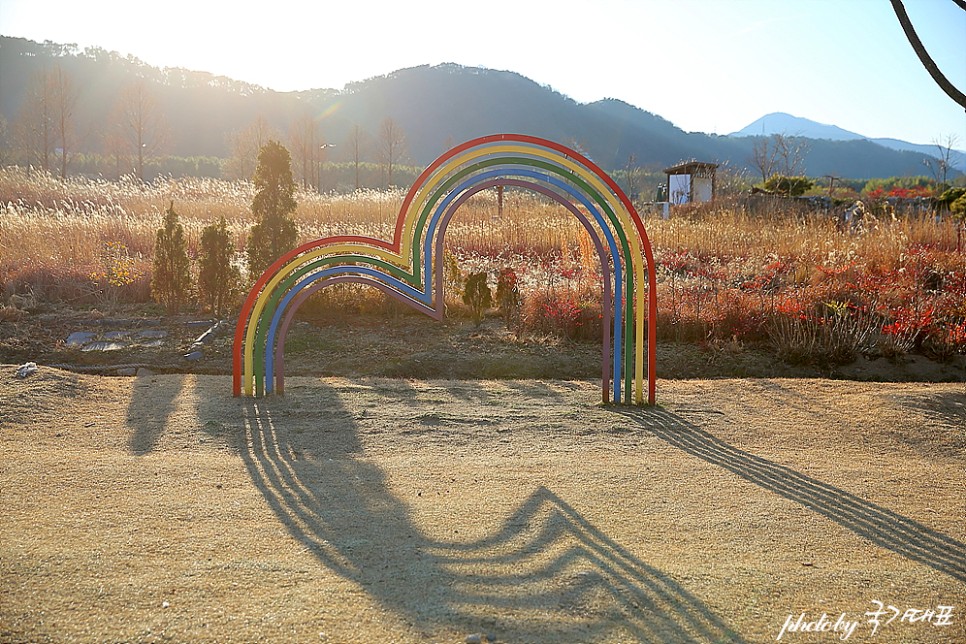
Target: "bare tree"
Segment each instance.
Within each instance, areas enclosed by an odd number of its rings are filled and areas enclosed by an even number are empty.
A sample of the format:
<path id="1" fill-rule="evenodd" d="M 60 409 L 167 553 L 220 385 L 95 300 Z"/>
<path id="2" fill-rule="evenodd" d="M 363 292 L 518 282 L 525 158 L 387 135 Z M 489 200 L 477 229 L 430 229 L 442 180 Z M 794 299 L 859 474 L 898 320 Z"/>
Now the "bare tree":
<path id="1" fill-rule="evenodd" d="M 122 166 L 127 172 L 130 162 L 130 151 L 125 138 L 117 127 L 112 127 L 104 134 L 104 149 L 108 156 L 113 157 L 115 165 L 115 179 L 119 179 L 123 173 Z"/>
<path id="2" fill-rule="evenodd" d="M 305 110 L 292 127 L 290 138 L 294 159 L 300 168 L 302 188 L 306 188 L 315 185 L 318 175 L 317 166 L 320 137 L 317 124 L 311 112 Z"/>
<path id="3" fill-rule="evenodd" d="M 323 170 L 327 155 L 328 154 L 327 150 L 337 147 L 335 143 L 322 143 L 318 148 L 317 175 L 317 189 L 319 193 L 323 193 L 324 191 Z"/>
<path id="4" fill-rule="evenodd" d="M 348 136 L 346 146 L 354 166 L 355 189 L 359 190 L 361 186 L 360 175 L 360 165 L 363 153 L 366 147 L 366 135 L 359 125 L 355 123 Z"/>
<path id="5" fill-rule="evenodd" d="M 52 69 L 43 71 L 34 76 L 29 87 L 14 127 L 18 146 L 30 164 L 35 162 L 49 172 L 59 155 L 61 177 L 66 178 L 70 154 L 74 146 L 73 111 L 78 96 L 70 78 L 59 64 Z"/>
<path id="6" fill-rule="evenodd" d="M 761 175 L 763 182 L 775 174 L 780 174 L 786 176 L 799 176 L 803 174 L 805 168 L 804 164 L 808 149 L 806 139 L 776 133 L 768 137 L 758 137 L 753 144 L 751 162 Z"/>
<path id="7" fill-rule="evenodd" d="M 625 166 L 625 190 L 632 199 L 640 197 L 644 190 L 644 172 L 640 165 L 636 156 L 634 153 L 629 153 Z"/>
<path id="8" fill-rule="evenodd" d="M 958 141 L 958 137 L 954 134 L 947 134 L 934 139 L 933 143 L 936 147 L 938 151 L 937 157 L 923 159 L 923 164 L 928 167 L 939 187 L 940 192 L 948 188 L 948 173 L 951 167 L 951 158 L 954 148 Z"/>
<path id="9" fill-rule="evenodd" d="M 77 99 L 77 93 L 70 78 L 58 64 L 51 76 L 52 84 L 56 135 L 60 144 L 61 178 L 66 179 L 70 153 L 75 142 L 73 127 L 73 112 Z"/>
<path id="10" fill-rule="evenodd" d="M 405 139 L 403 131 L 395 122 L 392 118 L 388 117 L 382 122 L 381 129 L 381 155 L 387 178 L 387 186 L 392 186 L 392 176 L 394 167 L 402 157 L 404 153 Z"/>
<path id="11" fill-rule="evenodd" d="M 774 134 L 772 137 L 775 149 L 779 172 L 785 176 L 802 176 L 805 171 L 805 158 L 809 149 L 805 139 L 781 134 Z"/>
<path id="12" fill-rule="evenodd" d="M 917 34 L 905 10 L 901 0 L 891 0 L 894 11 L 907 38 L 921 63 L 933 79 L 947 95 L 962 107 L 966 109 L 966 95 L 952 84 L 940 70 L 935 62 L 929 55 Z M 961 9 L 966 10 L 966 3 L 961 0 L 953 0 Z"/>
<path id="13" fill-rule="evenodd" d="M 155 96 L 144 79 L 138 79 L 122 89 L 115 108 L 113 123 L 116 129 L 114 133 L 127 147 L 132 153 L 132 157 L 136 159 L 135 171 L 139 179 L 143 181 L 145 158 L 159 154 L 165 142 L 165 124 Z"/>
<path id="14" fill-rule="evenodd" d="M 231 137 L 231 142 L 232 155 L 227 164 L 225 171 L 228 178 L 244 180 L 251 180 L 256 169 L 259 150 L 270 141 L 279 139 L 277 134 L 264 117 L 260 116 L 249 126 L 243 130 L 235 132 Z"/>
<path id="15" fill-rule="evenodd" d="M 756 137 L 753 143 L 751 161 L 754 166 L 758 171 L 762 178 L 762 182 L 766 181 L 769 177 L 775 174 L 775 151 L 774 147 L 770 145 L 770 139 L 766 137 Z"/>
<path id="16" fill-rule="evenodd" d="M 28 165 L 38 165 L 49 172 L 51 167 L 51 160 L 55 152 L 55 130 L 53 114 L 53 90 L 50 74 L 45 70 L 33 76 L 29 84 L 26 95 L 14 124 L 14 139 Z"/>
<path id="17" fill-rule="evenodd" d="M 10 145 L 8 123 L 7 119 L 0 113 L 0 166 L 5 165 L 9 162 Z"/>

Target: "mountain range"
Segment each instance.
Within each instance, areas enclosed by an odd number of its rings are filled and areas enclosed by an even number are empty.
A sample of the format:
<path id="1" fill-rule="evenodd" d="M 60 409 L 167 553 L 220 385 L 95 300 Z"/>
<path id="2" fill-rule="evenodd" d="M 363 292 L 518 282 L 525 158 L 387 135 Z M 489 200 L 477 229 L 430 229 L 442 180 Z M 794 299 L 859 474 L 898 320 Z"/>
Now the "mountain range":
<path id="1" fill-rule="evenodd" d="M 814 139 L 841 141 L 867 140 L 893 150 L 917 152 L 932 157 L 938 157 L 945 142 L 939 140 L 932 145 L 916 144 L 892 138 L 872 138 L 832 125 L 825 124 L 781 112 L 766 114 L 730 136 L 734 137 L 765 136 L 777 134 Z M 952 149 L 948 151 L 950 165 L 961 170 L 966 170 L 966 151 Z"/>
<path id="2" fill-rule="evenodd" d="M 768 134 L 757 121 L 735 135 L 723 136 L 681 130 L 666 119 L 615 98 L 583 104 L 514 72 L 447 64 L 413 67 L 348 84 L 342 89 L 317 89 L 284 93 L 201 71 L 153 67 L 134 57 L 98 49 L 0 36 L 0 113 L 13 133 L 32 83 L 47 70 L 59 67 L 69 79 L 77 95 L 72 114 L 76 152 L 104 153 L 112 111 L 124 87 L 139 79 L 150 89 L 169 132 L 164 153 L 179 156 L 230 157 L 232 136 L 262 119 L 284 140 L 306 114 L 318 125 L 324 141 L 334 145 L 329 161 L 348 160 L 350 135 L 357 127 L 369 141 L 362 158 L 377 161 L 381 124 L 390 117 L 406 137 L 407 162 L 424 167 L 453 145 L 478 136 L 499 132 L 523 133 L 548 138 L 578 149 L 608 170 L 637 166 L 657 170 L 687 159 L 716 162 L 739 168 L 750 168 L 755 135 Z M 924 174 L 930 150 L 892 146 L 835 129 L 834 136 L 804 128 L 803 121 L 785 123 L 771 115 L 762 122 L 766 129 L 780 126 L 783 134 L 808 137 L 805 169 L 810 176 L 832 175 L 857 179 Z M 8 135 L 0 145 L 12 146 L 14 137 Z"/>

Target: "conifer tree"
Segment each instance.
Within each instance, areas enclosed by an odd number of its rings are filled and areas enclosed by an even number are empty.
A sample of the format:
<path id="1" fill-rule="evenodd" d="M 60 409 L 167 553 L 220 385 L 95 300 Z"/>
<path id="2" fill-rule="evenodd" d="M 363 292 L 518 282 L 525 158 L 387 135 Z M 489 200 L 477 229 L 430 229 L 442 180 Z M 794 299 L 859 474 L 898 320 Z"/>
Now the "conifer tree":
<path id="1" fill-rule="evenodd" d="M 153 297 L 164 306 L 168 313 L 176 314 L 180 312 L 181 306 L 187 302 L 191 284 L 190 267 L 184 231 L 177 214 L 174 210 L 172 201 L 167 209 L 162 227 L 157 230 L 151 287 Z"/>
<path id="2" fill-rule="evenodd" d="M 254 279 L 285 252 L 295 247 L 297 240 L 297 226 L 289 216 L 295 210 L 297 203 L 294 197 L 295 185 L 291 171 L 291 158 L 287 149 L 274 139 L 261 148 L 254 177 L 256 192 L 251 207 L 257 223 L 251 229 L 246 249 L 250 276 Z"/>
<path id="3" fill-rule="evenodd" d="M 487 282 L 487 274 L 483 272 L 470 274 L 467 278 L 462 298 L 464 303 L 470 307 L 473 320 L 476 326 L 480 326 L 483 320 L 486 309 L 490 307 L 492 303 L 492 294 Z"/>
<path id="4" fill-rule="evenodd" d="M 239 289 L 240 277 L 238 268 L 232 263 L 235 249 L 223 215 L 219 222 L 205 227 L 202 232 L 199 262 L 198 290 L 201 302 L 216 315 L 221 315 Z"/>

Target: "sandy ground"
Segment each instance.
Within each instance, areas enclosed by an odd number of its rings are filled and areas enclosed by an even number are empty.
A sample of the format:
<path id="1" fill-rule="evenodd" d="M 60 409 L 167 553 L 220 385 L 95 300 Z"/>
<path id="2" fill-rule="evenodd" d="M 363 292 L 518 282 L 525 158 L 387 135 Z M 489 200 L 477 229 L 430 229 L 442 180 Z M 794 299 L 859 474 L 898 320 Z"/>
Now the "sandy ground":
<path id="1" fill-rule="evenodd" d="M 84 376 L 45 368 L 27 380 L 14 380 L 12 366 L 2 366 L 0 390 L 0 641 L 421 642 L 634 642 L 796 642 L 841 641 L 846 622 L 855 621 L 848 642 L 965 642 L 966 630 L 966 387 L 962 384 L 882 384 L 803 379 L 661 381 L 657 409 L 600 407 L 598 384 L 587 381 L 435 381 L 290 378 L 285 399 L 234 400 L 225 376 L 161 375 L 127 378 Z M 830 631 L 811 633 L 781 629 L 804 613 L 806 626 L 827 614 Z M 876 634 L 869 615 L 884 604 Z"/>

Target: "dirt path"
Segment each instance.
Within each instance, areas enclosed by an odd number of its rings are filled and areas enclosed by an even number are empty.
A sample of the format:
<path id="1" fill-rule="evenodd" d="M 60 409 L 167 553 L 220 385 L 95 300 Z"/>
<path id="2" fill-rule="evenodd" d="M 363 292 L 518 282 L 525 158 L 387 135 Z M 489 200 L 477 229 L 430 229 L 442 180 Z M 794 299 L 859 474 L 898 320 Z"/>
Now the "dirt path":
<path id="1" fill-rule="evenodd" d="M 462 642 L 477 632 L 501 642 L 650 641 L 775 641 L 789 615 L 858 621 L 849 641 L 966 642 L 966 389 L 963 384 L 876 384 L 818 380 L 661 381 L 659 409 L 602 408 L 594 382 L 289 379 L 286 398 L 258 401 L 232 399 L 227 377 L 184 375 L 105 378 L 45 369 L 23 382 L 4 376 L 0 390 L 0 641 L 95 641 Z M 953 606 L 952 623 L 887 621 L 890 605 L 903 610 Z M 840 634 L 785 631 L 782 642 L 838 642 Z M 874 640 L 868 616 L 878 600 L 888 607 Z"/>

